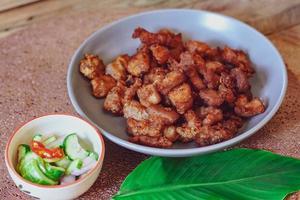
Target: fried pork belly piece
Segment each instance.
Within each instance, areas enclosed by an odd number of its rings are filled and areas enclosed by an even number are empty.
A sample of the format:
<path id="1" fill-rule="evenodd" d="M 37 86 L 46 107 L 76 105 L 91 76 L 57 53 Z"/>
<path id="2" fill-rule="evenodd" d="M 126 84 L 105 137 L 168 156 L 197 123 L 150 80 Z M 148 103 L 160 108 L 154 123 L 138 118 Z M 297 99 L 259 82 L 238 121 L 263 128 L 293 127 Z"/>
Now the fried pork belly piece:
<path id="1" fill-rule="evenodd" d="M 198 90 L 200 90 L 206 87 L 203 81 L 200 77 L 197 70 L 198 69 L 203 71 L 204 63 L 205 62 L 202 58 L 195 54 L 193 55 L 189 52 L 183 52 L 180 56 L 180 60 L 179 64 L 176 60 L 172 59 L 169 59 L 169 67 L 171 70 L 184 72 L 185 74 L 189 79 L 192 83 L 194 87 Z M 198 59 L 199 61 L 201 63 L 198 63 Z"/>
<path id="2" fill-rule="evenodd" d="M 150 67 L 150 59 L 147 51 L 143 50 L 141 50 L 133 56 L 131 58 L 128 63 L 127 68 L 126 68 L 128 72 L 134 76 L 136 76 L 138 77 L 144 74 L 149 71 Z"/>
<path id="3" fill-rule="evenodd" d="M 160 103 L 161 99 L 160 95 L 157 90 L 155 86 L 152 84 L 147 84 L 149 85 L 144 85 L 140 88 L 137 91 L 137 95 L 139 99 L 139 100 L 142 105 L 147 107 L 153 104 L 157 104 Z"/>
<path id="4" fill-rule="evenodd" d="M 235 83 L 234 76 L 233 78 L 230 74 L 223 72 L 222 71 L 220 78 L 220 84 L 218 90 L 219 95 L 224 99 L 224 101 L 230 104 L 232 104 L 236 99 Z"/>
<path id="5" fill-rule="evenodd" d="M 218 92 L 212 89 L 204 89 L 199 92 L 200 97 L 202 98 L 207 105 L 212 106 L 220 106 L 224 101 L 224 99 L 220 96 Z"/>
<path id="6" fill-rule="evenodd" d="M 157 60 L 158 64 L 165 64 L 168 60 L 170 56 L 170 54 L 169 49 L 163 46 L 156 44 L 150 46 L 150 49 L 154 58 Z"/>
<path id="7" fill-rule="evenodd" d="M 243 125 L 243 121 L 244 122 L 242 118 L 237 116 L 233 114 L 231 115 L 230 116 L 230 117 L 222 122 L 222 126 L 233 135 L 235 135 L 238 131 Z"/>
<path id="8" fill-rule="evenodd" d="M 180 141 L 185 142 L 189 142 L 193 140 L 196 135 L 201 129 L 201 121 L 193 110 L 188 110 L 184 115 L 186 122 L 181 126 L 176 128 L 176 132 L 178 133 L 180 137 Z"/>
<path id="9" fill-rule="evenodd" d="M 249 100 L 246 95 L 240 95 L 239 97 L 238 95 L 237 101 L 236 99 L 234 110 L 237 115 L 244 117 L 251 117 L 259 114 L 264 112 L 265 111 L 265 107 L 261 100 L 257 98 L 253 98 L 252 100 Z"/>
<path id="10" fill-rule="evenodd" d="M 142 86 L 142 80 L 139 78 L 133 78 L 132 81 L 131 85 L 125 89 L 123 101 L 123 105 L 124 104 L 129 101 L 130 101 L 134 98 L 136 94 L 138 89 Z"/>
<path id="11" fill-rule="evenodd" d="M 151 69 L 148 74 L 144 75 L 144 84 L 149 84 L 153 83 L 156 84 L 162 82 L 168 72 L 168 70 L 161 67 L 154 67 L 156 68 L 151 68 Z"/>
<path id="12" fill-rule="evenodd" d="M 201 119 L 203 119 L 202 124 L 205 125 L 212 125 L 223 120 L 223 113 L 221 109 L 213 107 L 209 106 L 211 107 L 200 107 L 199 111 L 198 109 L 198 114 Z"/>
<path id="13" fill-rule="evenodd" d="M 183 84 L 176 87 L 171 90 L 168 94 L 168 96 L 171 102 L 174 106 L 179 114 L 183 114 L 192 107 L 193 103 L 192 91 L 190 87 L 187 83 L 183 83 Z"/>
<path id="14" fill-rule="evenodd" d="M 218 143 L 229 139 L 233 137 L 233 134 L 223 127 L 221 123 L 219 123 L 217 124 L 212 126 L 206 125 L 202 126 L 200 131 L 196 134 L 195 139 L 196 143 L 200 145 L 201 146 L 205 146 Z"/>
<path id="15" fill-rule="evenodd" d="M 231 70 L 230 74 L 235 78 L 236 82 L 236 86 L 238 90 L 238 92 L 245 92 L 249 90 L 250 90 L 251 87 L 248 81 L 248 79 L 246 73 L 239 68 L 235 68 Z"/>
<path id="16" fill-rule="evenodd" d="M 195 88 L 199 91 L 202 89 L 204 89 L 206 87 L 203 81 L 200 77 L 198 73 L 197 72 L 196 68 L 193 66 L 189 67 L 185 72 L 185 73 Z"/>
<path id="17" fill-rule="evenodd" d="M 176 127 L 172 125 L 170 126 L 168 126 L 163 129 L 163 136 L 172 142 L 175 142 L 179 137 L 178 133 L 176 131 Z"/>
<path id="18" fill-rule="evenodd" d="M 165 77 L 162 81 L 163 82 L 158 83 L 157 86 L 158 91 L 165 95 L 171 90 L 175 87 L 179 85 L 185 81 L 185 76 L 182 72 L 176 71 L 172 71 L 168 73 L 167 73 Z"/>
<path id="19" fill-rule="evenodd" d="M 220 78 L 220 84 L 226 87 L 227 88 L 235 88 L 235 81 L 234 77 L 230 74 L 225 72 L 222 72 Z"/>
<path id="20" fill-rule="evenodd" d="M 182 71 L 182 72 L 186 70 L 188 68 L 186 67 L 194 66 L 194 65 L 198 67 L 200 71 L 201 68 L 201 70 L 205 68 L 205 62 L 201 56 L 196 54 L 193 54 L 187 51 L 180 53 L 180 61 L 178 62 L 174 59 L 170 58 L 168 61 L 170 65 L 169 64 L 169 68 L 173 71 Z"/>
<path id="21" fill-rule="evenodd" d="M 177 47 L 169 49 L 170 54 L 170 58 L 175 59 L 177 61 L 181 60 L 180 59 L 180 56 L 182 52 L 184 52 L 185 49 L 184 48 L 183 44 L 178 45 Z"/>
<path id="22" fill-rule="evenodd" d="M 116 82 L 111 76 L 107 75 L 101 75 L 91 80 L 91 82 L 93 93 L 94 96 L 100 98 L 105 97 L 108 93 L 116 84 Z"/>
<path id="23" fill-rule="evenodd" d="M 206 61 L 206 66 L 207 70 L 209 70 L 217 73 L 221 73 L 225 69 L 223 64 L 221 62 L 215 61 L 208 61 L 207 63 Z"/>
<path id="24" fill-rule="evenodd" d="M 111 89 L 107 95 L 104 102 L 104 109 L 114 114 L 118 114 L 119 115 L 123 113 L 123 103 L 122 103 L 124 95 L 125 89 L 126 88 L 123 82 L 118 82 L 116 86 Z"/>
<path id="25" fill-rule="evenodd" d="M 208 88 L 214 89 L 218 88 L 218 87 L 220 83 L 220 75 L 219 75 L 223 70 L 224 72 L 224 65 L 221 63 L 217 61 L 207 61 L 205 65 L 205 69 L 200 70 L 203 76 Z"/>
<path id="26" fill-rule="evenodd" d="M 130 58 L 128 55 L 122 55 L 120 56 L 119 56 L 111 63 L 106 66 L 105 71 L 106 74 L 111 76 L 116 80 L 125 80 L 126 78 L 126 74 L 127 74 L 126 70 L 128 63 L 128 62 Z"/>
<path id="27" fill-rule="evenodd" d="M 162 123 L 167 124 L 165 125 L 170 125 L 177 121 L 178 117 L 179 119 L 179 114 L 170 108 L 164 107 L 160 105 L 152 105 L 146 108 L 147 112 L 153 119 L 154 119 L 162 121 Z"/>
<path id="28" fill-rule="evenodd" d="M 105 66 L 103 62 L 98 56 L 90 54 L 85 54 L 84 58 L 80 61 L 80 71 L 83 75 L 89 79 L 93 79 L 104 73 Z"/>
<path id="29" fill-rule="evenodd" d="M 223 50 L 222 53 L 222 59 L 226 62 L 231 64 L 238 68 L 239 68 L 244 72 L 245 72 L 248 77 L 249 77 L 255 72 L 251 65 L 250 61 L 247 55 L 242 51 L 232 49 L 226 46 Z"/>
<path id="30" fill-rule="evenodd" d="M 146 108 L 139 103 L 138 101 L 132 100 L 133 101 L 126 102 L 124 105 L 123 109 L 123 113 L 125 118 L 132 118 L 139 121 L 148 119 L 149 117 L 148 113 L 146 112 Z"/>
<path id="31" fill-rule="evenodd" d="M 174 47 L 174 48 L 181 44 L 182 42 L 181 34 L 175 34 L 167 30 L 162 30 L 157 33 L 152 33 L 140 27 L 139 27 L 134 30 L 132 37 L 133 38 L 139 38 L 141 42 L 147 45 L 157 44 L 162 45 L 169 47 Z"/>
<path id="32" fill-rule="evenodd" d="M 134 136 L 144 135 L 153 137 L 157 137 L 161 135 L 161 133 L 163 126 L 161 123 L 157 123 L 149 120 L 143 120 L 139 121 L 132 118 L 128 118 L 127 121 L 127 129 L 128 133 Z"/>
<path id="33" fill-rule="evenodd" d="M 209 49 L 211 48 L 206 44 L 206 43 L 198 41 L 192 40 L 190 40 L 186 42 L 185 45 L 186 48 L 189 52 L 194 53 L 202 54 L 202 55 Z"/>
<path id="34" fill-rule="evenodd" d="M 208 69 L 203 75 L 205 82 L 208 88 L 212 89 L 216 89 L 219 85 L 220 81 L 220 75 L 219 75 L 215 72 L 211 70 Z"/>
<path id="35" fill-rule="evenodd" d="M 146 136 L 140 135 L 142 136 L 134 136 L 129 138 L 129 141 L 140 144 L 153 147 L 162 148 L 167 148 L 172 146 L 172 142 L 166 138 L 164 137 L 154 137 Z"/>
<path id="36" fill-rule="evenodd" d="M 218 89 L 218 93 L 221 98 L 225 100 L 224 101 L 230 104 L 230 105 L 235 102 L 236 99 L 235 92 L 232 88 L 228 88 L 225 86 L 221 84 Z"/>

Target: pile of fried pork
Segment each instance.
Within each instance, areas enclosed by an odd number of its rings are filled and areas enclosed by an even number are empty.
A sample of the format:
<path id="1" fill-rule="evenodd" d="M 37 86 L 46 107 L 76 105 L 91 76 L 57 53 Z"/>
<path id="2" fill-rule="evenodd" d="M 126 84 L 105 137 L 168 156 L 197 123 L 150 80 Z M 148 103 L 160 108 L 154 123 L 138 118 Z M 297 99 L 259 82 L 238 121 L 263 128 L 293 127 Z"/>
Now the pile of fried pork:
<path id="1" fill-rule="evenodd" d="M 90 80 L 93 95 L 98 98 L 105 98 L 104 105 L 105 110 L 116 115 L 125 117 L 127 121 L 127 130 L 130 141 L 144 145 L 163 148 L 171 147 L 176 141 L 185 143 L 194 141 L 201 146 L 205 146 L 221 142 L 229 139 L 236 135 L 247 119 L 265 111 L 265 106 L 260 99 L 252 96 L 249 80 L 255 72 L 246 53 L 240 50 L 236 50 L 226 46 L 222 48 L 214 48 L 203 42 L 194 40 L 183 42 L 181 33 L 177 34 L 165 29 L 152 33 L 140 27 L 135 29 L 132 37 L 140 39 L 141 45 L 133 56 L 121 55 L 107 65 L 96 55 L 88 54 L 81 60 L 79 68 L 81 73 Z"/>

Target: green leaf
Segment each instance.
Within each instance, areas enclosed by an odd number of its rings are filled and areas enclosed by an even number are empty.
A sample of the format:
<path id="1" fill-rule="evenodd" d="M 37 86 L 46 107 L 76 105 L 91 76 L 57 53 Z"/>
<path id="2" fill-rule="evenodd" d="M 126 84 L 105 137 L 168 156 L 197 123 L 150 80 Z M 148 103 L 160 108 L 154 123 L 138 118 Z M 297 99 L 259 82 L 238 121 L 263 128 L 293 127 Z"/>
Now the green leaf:
<path id="1" fill-rule="evenodd" d="M 235 149 L 228 151 L 220 152 L 201 156 L 185 158 L 170 158 L 152 157 L 144 161 L 132 172 L 127 177 L 121 186 L 120 191 L 112 198 L 116 200 L 122 199 L 139 200 L 147 200 L 151 199 L 160 200 L 195 200 L 207 200 L 224 199 L 229 200 L 233 199 L 244 200 L 272 200 L 283 199 L 288 194 L 296 191 L 300 189 L 300 160 L 271 153 L 267 151 L 246 149 Z"/>

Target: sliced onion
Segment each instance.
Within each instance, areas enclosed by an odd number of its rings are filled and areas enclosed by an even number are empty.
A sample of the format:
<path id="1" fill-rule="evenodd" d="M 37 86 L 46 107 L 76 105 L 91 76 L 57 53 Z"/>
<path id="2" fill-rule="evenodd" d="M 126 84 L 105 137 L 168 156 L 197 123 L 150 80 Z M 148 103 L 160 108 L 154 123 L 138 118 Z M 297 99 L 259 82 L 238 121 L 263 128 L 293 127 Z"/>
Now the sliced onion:
<path id="1" fill-rule="evenodd" d="M 63 185 L 72 183 L 76 181 L 76 176 L 72 175 L 67 175 L 69 176 L 63 176 L 60 181 L 60 185 Z"/>
<path id="2" fill-rule="evenodd" d="M 96 161 L 92 159 L 91 160 L 88 164 L 89 165 L 82 165 L 84 166 L 80 169 L 76 169 L 71 172 L 71 174 L 75 176 L 79 176 L 89 171 L 90 170 L 96 165 Z"/>
<path id="3" fill-rule="evenodd" d="M 83 167 L 88 165 L 94 162 L 95 160 L 89 156 L 83 159 L 83 166 L 82 164 Z"/>

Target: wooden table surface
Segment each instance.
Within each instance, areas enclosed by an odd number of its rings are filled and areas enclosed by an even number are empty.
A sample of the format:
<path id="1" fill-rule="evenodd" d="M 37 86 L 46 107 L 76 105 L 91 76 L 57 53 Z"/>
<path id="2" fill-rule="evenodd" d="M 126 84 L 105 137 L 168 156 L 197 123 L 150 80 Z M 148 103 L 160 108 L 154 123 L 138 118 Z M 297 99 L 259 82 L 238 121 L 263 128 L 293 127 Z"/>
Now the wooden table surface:
<path id="1" fill-rule="evenodd" d="M 300 158 L 300 41 L 300 0 L 190 0 L 155 0 L 151 1 L 143 0 L 98 0 L 50 0 L 46 1 L 30 0 L 0 0 L 0 175 L 0 199 L 28 199 L 29 197 L 19 191 L 14 185 L 7 172 L 4 162 L 4 151 L 6 142 L 13 129 L 29 119 L 43 114 L 60 112 L 65 113 L 75 114 L 67 96 L 65 81 L 68 62 L 75 50 L 88 35 L 105 25 L 117 19 L 136 13 L 148 10 L 164 8 L 187 8 L 208 10 L 232 16 L 251 25 L 263 33 L 277 46 L 287 65 L 289 80 L 289 84 L 286 97 L 278 113 L 263 129 L 239 146 L 267 149 L 281 154 Z M 124 178 L 146 156 L 122 148 L 106 140 L 106 156 L 102 172 L 93 187 L 80 198 L 85 199 L 109 199 L 117 190 Z M 295 194 L 290 199 L 297 199 L 299 195 Z"/>

